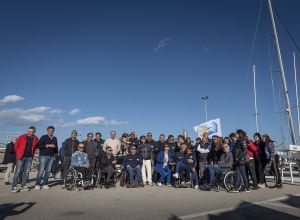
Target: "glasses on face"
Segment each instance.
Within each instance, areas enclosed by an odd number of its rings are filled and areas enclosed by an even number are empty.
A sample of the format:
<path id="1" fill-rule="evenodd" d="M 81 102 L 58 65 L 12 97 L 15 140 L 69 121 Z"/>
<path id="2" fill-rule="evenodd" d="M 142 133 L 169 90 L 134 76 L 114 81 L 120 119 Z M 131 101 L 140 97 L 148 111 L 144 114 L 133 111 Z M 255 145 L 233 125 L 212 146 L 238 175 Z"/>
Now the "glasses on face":
<path id="1" fill-rule="evenodd" d="M 79 147 L 79 149 L 84 149 L 84 147 Z"/>
<path id="2" fill-rule="evenodd" d="M 94 137 L 90 135 L 91 136 L 87 136 L 90 138 Z"/>
<path id="3" fill-rule="evenodd" d="M 174 139 L 170 139 L 170 141 L 174 141 Z"/>
<path id="4" fill-rule="evenodd" d="M 135 151 L 137 149 L 135 148 L 130 149 Z"/>
<path id="5" fill-rule="evenodd" d="M 149 136 L 153 136 L 150 134 L 146 135 Z"/>
<path id="6" fill-rule="evenodd" d="M 112 152 L 114 150 L 108 150 L 108 152 Z"/>

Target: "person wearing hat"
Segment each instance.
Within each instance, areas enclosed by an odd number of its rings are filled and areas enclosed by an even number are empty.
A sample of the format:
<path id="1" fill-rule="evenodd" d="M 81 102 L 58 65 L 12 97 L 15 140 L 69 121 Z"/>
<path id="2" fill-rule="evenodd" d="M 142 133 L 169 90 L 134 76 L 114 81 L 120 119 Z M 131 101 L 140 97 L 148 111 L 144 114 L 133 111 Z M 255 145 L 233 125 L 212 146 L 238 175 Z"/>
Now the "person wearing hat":
<path id="1" fill-rule="evenodd" d="M 66 174 L 70 167 L 71 163 L 71 158 L 73 153 L 77 151 L 78 146 L 79 142 L 77 138 L 77 131 L 75 130 L 74 129 L 71 133 L 71 137 L 65 140 L 62 145 L 62 150 L 59 152 L 61 153 L 63 158 L 64 158 L 63 165 L 63 174 L 62 172 L 63 181 Z M 64 188 L 64 185 L 62 185 L 62 188 Z"/>

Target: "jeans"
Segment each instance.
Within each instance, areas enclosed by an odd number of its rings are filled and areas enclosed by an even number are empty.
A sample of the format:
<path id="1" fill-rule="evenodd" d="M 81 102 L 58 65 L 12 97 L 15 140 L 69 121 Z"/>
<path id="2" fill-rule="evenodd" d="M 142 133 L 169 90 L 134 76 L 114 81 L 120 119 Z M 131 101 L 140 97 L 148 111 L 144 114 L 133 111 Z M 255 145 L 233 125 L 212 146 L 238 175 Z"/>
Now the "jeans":
<path id="1" fill-rule="evenodd" d="M 237 166 L 236 167 L 236 174 L 235 187 L 238 188 L 241 184 L 241 179 L 243 180 L 245 188 L 248 189 L 249 187 L 248 179 L 246 173 L 246 166 L 245 164 L 241 164 Z"/>
<path id="2" fill-rule="evenodd" d="M 89 158 L 89 162 L 90 166 L 88 169 L 88 177 L 90 181 L 91 181 L 94 171 L 96 162 L 96 158 Z"/>
<path id="3" fill-rule="evenodd" d="M 51 156 L 40 156 L 39 159 L 39 168 L 36 180 L 36 184 L 34 185 L 41 185 L 41 182 L 43 178 L 43 185 L 48 185 L 48 181 L 49 175 L 50 174 L 53 162 L 53 157 Z"/>
<path id="4" fill-rule="evenodd" d="M 130 182 L 130 184 L 138 184 L 140 179 L 141 173 L 141 169 L 142 168 L 138 167 L 133 168 L 129 166 L 126 168 L 129 174 Z"/>
<path id="5" fill-rule="evenodd" d="M 223 169 L 221 167 L 212 165 L 210 165 L 206 167 L 208 174 L 208 184 L 211 185 L 212 185 L 213 181 L 214 181 L 215 175 L 217 175 L 223 172 Z"/>
<path id="6" fill-rule="evenodd" d="M 246 174 L 248 174 L 249 173 L 251 177 L 253 184 L 254 187 L 258 186 L 257 185 L 257 179 L 255 169 L 255 164 L 254 159 L 250 159 L 250 160 L 246 162 Z"/>
<path id="7" fill-rule="evenodd" d="M 205 171 L 205 167 L 207 164 L 207 162 L 200 161 L 198 162 L 199 170 L 199 177 L 202 178 L 206 175 L 204 173 Z"/>
<path id="8" fill-rule="evenodd" d="M 195 173 L 193 170 L 193 166 L 192 165 L 188 165 L 188 168 L 189 172 L 192 176 L 194 185 L 199 185 L 199 180 L 198 175 L 195 169 Z"/>
<path id="9" fill-rule="evenodd" d="M 190 172 L 189 168 L 187 164 L 181 161 L 177 163 L 176 166 L 176 173 L 179 173 L 180 175 L 180 177 L 181 181 L 186 182 L 188 182 L 190 179 Z"/>
<path id="10" fill-rule="evenodd" d="M 166 179 L 167 179 L 166 183 L 169 184 L 171 183 L 171 169 L 167 166 L 168 167 L 164 167 L 162 171 L 163 172 L 159 172 L 160 174 L 159 183 L 163 183 L 165 180 Z"/>
<path id="11" fill-rule="evenodd" d="M 274 171 L 276 179 L 276 184 L 278 184 L 278 185 L 282 183 L 281 176 L 279 169 L 279 156 L 277 155 L 275 155 L 274 159 L 270 161 L 271 165 L 271 169 Z"/>
<path id="12" fill-rule="evenodd" d="M 17 186 L 19 175 L 22 175 L 21 186 L 22 187 L 26 186 L 27 181 L 29 176 L 29 172 L 31 167 L 32 161 L 32 157 L 24 157 L 20 160 L 16 160 L 16 167 L 13 179 L 12 187 L 17 187 Z M 21 172 L 22 170 L 22 174 Z"/>

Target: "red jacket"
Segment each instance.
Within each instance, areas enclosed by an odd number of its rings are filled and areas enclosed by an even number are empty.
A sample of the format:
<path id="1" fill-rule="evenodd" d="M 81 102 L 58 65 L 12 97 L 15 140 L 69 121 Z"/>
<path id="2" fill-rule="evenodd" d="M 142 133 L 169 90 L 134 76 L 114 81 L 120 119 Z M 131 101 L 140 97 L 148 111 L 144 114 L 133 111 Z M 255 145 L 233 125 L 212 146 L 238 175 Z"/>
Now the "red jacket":
<path id="1" fill-rule="evenodd" d="M 252 142 L 254 141 L 249 140 L 248 142 L 247 153 L 250 158 L 254 158 L 257 154 L 258 155 L 259 148 L 258 150 L 257 146 Z"/>
<path id="2" fill-rule="evenodd" d="M 15 154 L 16 152 L 16 160 L 20 160 L 22 159 L 25 152 L 26 147 L 27 143 L 27 134 L 26 134 L 19 136 L 14 146 Z M 36 148 L 37 148 L 38 144 L 38 137 L 34 135 L 34 137 L 32 149 L 32 157 L 34 156 Z"/>

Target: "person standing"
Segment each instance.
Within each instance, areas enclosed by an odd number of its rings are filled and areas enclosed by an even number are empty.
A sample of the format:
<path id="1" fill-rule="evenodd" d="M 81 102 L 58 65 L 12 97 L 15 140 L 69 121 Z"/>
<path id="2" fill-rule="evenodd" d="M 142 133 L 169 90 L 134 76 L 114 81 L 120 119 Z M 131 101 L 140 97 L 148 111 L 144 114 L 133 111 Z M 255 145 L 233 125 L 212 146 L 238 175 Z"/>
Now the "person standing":
<path id="1" fill-rule="evenodd" d="M 198 143 L 197 150 L 198 163 L 199 173 L 199 177 L 201 182 L 204 182 L 205 175 L 204 171 L 207 164 L 208 155 L 210 151 L 211 147 L 208 141 L 208 138 L 206 137 L 205 136 L 199 144 Z"/>
<path id="2" fill-rule="evenodd" d="M 60 155 L 63 159 L 63 170 L 62 175 L 64 181 L 65 176 L 71 165 L 71 162 L 72 154 L 77 151 L 79 142 L 77 139 L 77 131 L 75 130 L 74 129 L 71 133 L 71 137 L 67 139 L 63 142 L 62 147 L 60 151 Z M 64 184 L 63 183 L 62 188 L 64 188 Z"/>
<path id="3" fill-rule="evenodd" d="M 116 131 L 111 131 L 110 136 L 110 138 L 106 139 L 103 145 L 103 151 L 106 151 L 106 147 L 110 146 L 111 147 L 113 151 L 113 155 L 116 156 L 118 155 L 121 149 L 121 144 L 120 139 L 119 141 L 116 137 Z"/>
<path id="4" fill-rule="evenodd" d="M 17 138 L 15 137 L 13 137 L 10 143 L 7 144 L 5 153 L 4 158 L 2 163 L 5 164 L 7 164 L 7 169 L 5 173 L 5 182 L 4 180 L 5 185 L 10 185 L 9 178 L 12 171 L 13 173 L 16 161 L 16 155 L 14 150 L 14 146 L 16 142 Z"/>
<path id="5" fill-rule="evenodd" d="M 36 130 L 35 127 L 31 126 L 28 130 L 27 134 L 22 134 L 24 135 L 19 136 L 14 146 L 14 150 L 16 154 L 16 167 L 13 179 L 12 188 L 11 192 L 14 193 L 21 191 L 22 192 L 30 191 L 30 190 L 26 185 L 29 176 L 29 172 L 32 164 L 32 160 L 34 156 L 36 149 L 38 145 L 38 138 L 35 134 Z M 20 191 L 17 187 L 19 176 L 20 175 L 22 176 L 21 181 L 21 188 Z"/>
<path id="6" fill-rule="evenodd" d="M 106 140 L 102 139 L 102 134 L 100 132 L 96 132 L 94 141 L 97 145 L 98 157 L 100 157 L 101 153 L 104 153 L 103 148 L 103 146 L 105 141 Z"/>
<path id="7" fill-rule="evenodd" d="M 129 141 L 131 145 L 135 145 L 137 148 L 139 144 L 139 140 L 138 140 L 136 132 L 132 131 L 130 134 L 130 136 Z"/>
<path id="8" fill-rule="evenodd" d="M 146 185 L 147 181 L 150 186 L 153 186 L 152 181 L 152 150 L 150 144 L 146 143 L 146 138 L 145 136 L 141 136 L 140 139 L 140 144 L 138 147 L 138 153 L 141 157 L 143 161 L 142 168 L 142 174 L 143 184 Z"/>
<path id="9" fill-rule="evenodd" d="M 87 153 L 89 162 L 88 175 L 89 180 L 91 181 L 95 166 L 96 162 L 96 159 L 98 155 L 97 146 L 96 142 L 93 141 L 93 133 L 89 132 L 87 135 L 87 139 L 85 143 L 85 153 Z"/>
<path id="10" fill-rule="evenodd" d="M 40 139 L 38 147 L 39 149 L 39 168 L 36 180 L 35 187 L 36 191 L 41 189 L 41 182 L 43 178 L 43 189 L 49 189 L 48 182 L 49 175 L 51 171 L 52 166 L 55 155 L 57 155 L 58 152 L 57 139 L 54 135 L 54 130 L 56 129 L 52 126 L 47 127 L 47 135 L 43 135 Z"/>
<path id="11" fill-rule="evenodd" d="M 256 154 L 254 159 L 255 163 L 255 165 L 256 173 L 258 181 L 258 187 L 260 188 L 264 188 L 265 186 L 264 179 L 265 179 L 264 175 L 264 171 L 263 167 L 262 158 L 264 154 L 264 152 L 262 152 L 262 149 L 264 149 L 262 139 L 260 133 L 255 133 L 254 136 L 254 145 L 255 145 L 257 150 L 257 154 Z M 264 161 L 266 161 L 266 158 L 264 158 Z"/>

